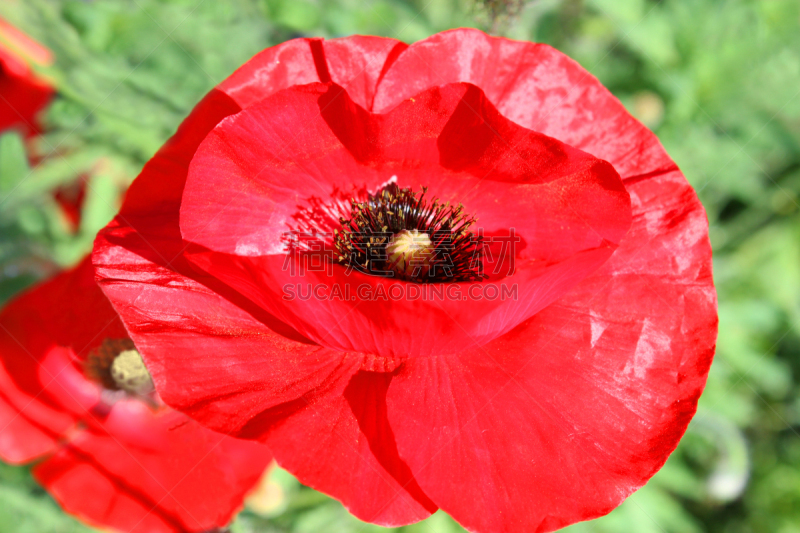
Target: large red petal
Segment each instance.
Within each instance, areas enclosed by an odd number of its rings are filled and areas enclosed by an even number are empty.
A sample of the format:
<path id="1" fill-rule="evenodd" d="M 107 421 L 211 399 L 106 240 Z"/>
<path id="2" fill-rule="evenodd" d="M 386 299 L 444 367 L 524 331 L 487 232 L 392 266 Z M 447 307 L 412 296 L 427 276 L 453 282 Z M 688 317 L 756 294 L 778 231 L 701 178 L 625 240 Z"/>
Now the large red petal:
<path id="1" fill-rule="evenodd" d="M 258 481 L 269 460 L 263 446 L 253 442 L 243 442 L 208 430 L 177 412 L 166 412 L 155 418 L 149 413 L 143 414 L 147 421 L 140 429 L 146 431 L 148 439 L 159 441 L 157 448 L 126 443 L 114 433 L 82 432 L 34 469 L 34 475 L 67 511 L 91 523 L 133 533 L 180 533 L 188 531 L 205 531 L 226 526 L 232 516 L 241 506 L 245 495 Z"/>
<path id="2" fill-rule="evenodd" d="M 384 115 L 372 115 L 355 106 L 337 86 L 312 85 L 286 90 L 220 123 L 201 144 L 191 164 L 181 207 L 181 232 L 187 240 L 234 258 L 201 253 L 189 259 L 217 278 L 225 281 L 318 343 L 338 349 L 404 357 L 456 351 L 492 340 L 547 305 L 608 258 L 629 225 L 629 198 L 611 165 L 507 121 L 491 107 L 477 88 L 463 84 L 431 89 L 418 95 Z M 481 228 L 488 234 L 507 235 L 512 227 L 521 241 L 512 259 L 516 273 L 502 282 L 516 297 L 500 299 L 467 299 L 467 286 L 460 287 L 460 295 L 443 298 L 362 298 L 359 288 L 370 284 L 374 290 L 404 284 L 365 275 L 348 275 L 340 264 L 297 275 L 286 264 L 291 260 L 284 241 L 299 213 L 319 199 L 333 201 L 333 192 L 362 187 L 375 191 L 394 174 L 400 185 L 430 184 L 430 195 L 455 203 L 463 202 L 467 210 L 479 216 Z M 357 298 L 285 298 L 284 289 L 292 285 L 338 287 Z M 427 284 L 420 291 L 431 296 L 438 288 Z M 424 336 L 424 331 L 437 331 L 435 336 Z"/>
<path id="3" fill-rule="evenodd" d="M 390 423 L 397 436 L 398 448 L 423 490 L 441 507 L 470 530 L 483 532 L 552 531 L 574 522 L 594 518 L 610 511 L 659 469 L 678 442 L 695 411 L 712 358 L 715 329 L 714 302 L 704 284 L 711 272 L 695 264 L 696 285 L 678 284 L 635 272 L 617 274 L 612 280 L 596 275 L 512 332 L 476 350 L 453 356 L 408 361 L 392 382 L 387 398 Z M 702 243 L 687 252 L 704 255 Z"/>
<path id="4" fill-rule="evenodd" d="M 467 82 L 477 85 L 504 116 L 529 129 L 541 132 L 611 163 L 622 177 L 644 176 L 674 170 L 676 166 L 664 151 L 655 135 L 634 119 L 598 80 L 569 57 L 546 45 L 492 37 L 474 29 L 459 29 L 440 33 L 411 45 L 392 65 L 381 80 L 374 101 L 374 112 L 385 112 L 407 98 L 429 87 L 456 82 Z"/>

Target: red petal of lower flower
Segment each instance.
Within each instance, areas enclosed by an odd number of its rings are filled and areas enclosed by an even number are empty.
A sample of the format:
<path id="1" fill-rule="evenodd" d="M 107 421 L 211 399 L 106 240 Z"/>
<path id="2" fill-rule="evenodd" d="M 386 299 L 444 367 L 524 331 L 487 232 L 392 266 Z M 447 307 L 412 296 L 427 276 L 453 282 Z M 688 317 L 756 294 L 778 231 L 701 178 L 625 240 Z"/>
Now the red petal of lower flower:
<path id="1" fill-rule="evenodd" d="M 0 428 L 4 428 L 0 433 L 0 457 L 9 462 L 22 463 L 51 451 L 60 437 L 74 427 L 77 421 L 84 412 L 66 392 L 58 379 L 64 367 L 64 355 L 59 348 L 53 346 L 51 336 L 44 333 L 42 314 L 46 315 L 48 324 L 57 331 L 62 330 L 63 320 L 57 319 L 52 307 L 59 307 L 66 278 L 62 276 L 28 291 L 5 306 L 0 314 Z M 81 328 L 73 328 L 81 346 L 85 346 L 87 335 L 80 335 Z M 51 368 L 41 368 L 40 363 L 50 355 Z M 71 411 L 64 408 L 65 401 L 77 408 Z M 112 330 L 124 329 L 118 320 Z M 73 368 L 67 356 L 67 374 Z"/>
<path id="2" fill-rule="evenodd" d="M 256 443 L 246 443 L 209 431 L 186 417 L 173 412 L 165 414 L 148 424 L 148 431 L 157 433 L 162 444 L 155 449 L 126 444 L 114 435 L 83 432 L 60 450 L 35 468 L 34 475 L 68 511 L 91 523 L 133 533 L 181 533 L 187 531 L 205 531 L 227 525 L 231 515 L 241 506 L 246 491 L 255 485 L 268 462 L 263 446 Z M 231 464 L 248 464 L 247 468 L 231 469 Z"/>
<path id="3" fill-rule="evenodd" d="M 0 363 L 0 457 L 3 461 L 15 464 L 23 464 L 55 450 L 60 435 L 74 425 L 74 418 L 35 401 L 35 398 L 19 390 Z M 1 345 L 0 352 L 8 353 Z"/>
<path id="4" fill-rule="evenodd" d="M 122 323 L 94 280 L 94 269 L 88 258 L 78 266 L 20 295 L 0 313 L 0 422 L 6 423 L 0 434 L 0 456 L 17 463 L 50 454 L 36 469 L 36 475 L 66 509 L 93 523 L 129 531 L 202 531 L 226 525 L 243 500 L 244 494 L 253 487 L 272 458 L 267 448 L 257 443 L 237 440 L 208 430 L 183 415 L 164 406 L 156 410 L 139 398 L 120 399 L 120 392 L 102 391 L 102 386 L 85 375 L 83 366 L 87 353 L 107 339 L 128 339 Z"/>

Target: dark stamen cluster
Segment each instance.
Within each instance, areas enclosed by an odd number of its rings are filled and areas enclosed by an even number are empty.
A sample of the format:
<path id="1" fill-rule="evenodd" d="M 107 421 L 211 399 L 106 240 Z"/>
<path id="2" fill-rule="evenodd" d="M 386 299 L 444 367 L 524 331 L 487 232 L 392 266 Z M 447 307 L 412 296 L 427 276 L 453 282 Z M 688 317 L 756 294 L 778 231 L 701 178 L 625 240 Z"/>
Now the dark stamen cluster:
<path id="1" fill-rule="evenodd" d="M 468 230 L 477 220 L 473 217 L 465 214 L 462 203 L 456 206 L 441 202 L 435 197 L 430 203 L 425 197 L 428 187 L 423 187 L 420 195 L 408 188 L 401 188 L 393 182 L 376 193 L 369 195 L 366 201 L 350 200 L 351 208 L 350 218 L 340 218 L 341 230 L 334 230 L 334 245 L 339 255 L 339 262 L 364 273 L 386 277 L 396 277 L 420 283 L 472 282 L 484 280 L 482 259 L 483 237 Z M 396 269 L 397 258 L 393 259 L 386 249 L 392 241 L 392 237 L 404 231 L 410 232 L 415 230 L 427 235 L 430 240 L 430 249 L 423 260 L 426 268 L 417 268 L 413 274 L 408 274 L 402 269 Z"/>

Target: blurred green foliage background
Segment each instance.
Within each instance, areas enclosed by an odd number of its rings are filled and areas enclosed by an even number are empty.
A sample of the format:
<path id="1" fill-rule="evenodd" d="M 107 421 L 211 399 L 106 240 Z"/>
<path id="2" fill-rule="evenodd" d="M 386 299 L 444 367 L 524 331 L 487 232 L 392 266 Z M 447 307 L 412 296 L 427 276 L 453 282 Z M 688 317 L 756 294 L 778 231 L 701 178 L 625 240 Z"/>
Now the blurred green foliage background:
<path id="1" fill-rule="evenodd" d="M 576 59 L 616 94 L 634 115 L 655 131 L 698 192 L 709 214 L 720 315 L 719 348 L 698 413 L 677 451 L 651 482 L 607 517 L 567 528 L 571 532 L 696 533 L 800 533 L 800 194 L 800 2 L 792 0 L 393 0 L 2 0 L 0 15 L 54 51 L 56 64 L 42 71 L 58 88 L 58 97 L 45 116 L 47 132 L 34 146 L 43 159 L 31 170 L 17 135 L 0 136 L 0 302 L 40 278 L 73 263 L 90 250 L 94 234 L 114 215 L 125 187 L 204 93 L 262 48 L 302 35 L 333 37 L 358 33 L 390 36 L 412 42 L 453 26 L 475 26 L 514 38 L 549 43 Z M 354 519 L 336 502 L 301 485 L 279 469 L 271 475 L 272 495 L 267 509 L 251 504 L 232 525 L 232 532 L 358 533 L 386 530 Z M 0 466 L 0 533 L 89 531 L 63 513 L 33 481 L 25 468 Z M 73 191 L 79 178 L 87 185 L 80 226 L 72 229 L 53 194 Z M 402 532 L 451 533 L 463 530 L 441 512 Z"/>

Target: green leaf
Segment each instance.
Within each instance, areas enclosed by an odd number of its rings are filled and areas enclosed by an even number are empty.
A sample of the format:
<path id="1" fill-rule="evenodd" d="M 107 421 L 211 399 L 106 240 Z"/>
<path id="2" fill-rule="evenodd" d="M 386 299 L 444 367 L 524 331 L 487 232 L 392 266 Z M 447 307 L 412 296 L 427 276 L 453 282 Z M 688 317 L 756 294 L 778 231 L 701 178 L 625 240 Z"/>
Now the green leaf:
<path id="1" fill-rule="evenodd" d="M 8 132 L 0 135 L 0 201 L 3 201 L 12 194 L 14 190 L 20 183 L 24 179 L 29 175 L 30 171 L 24 144 L 21 136 L 15 132 Z"/>

